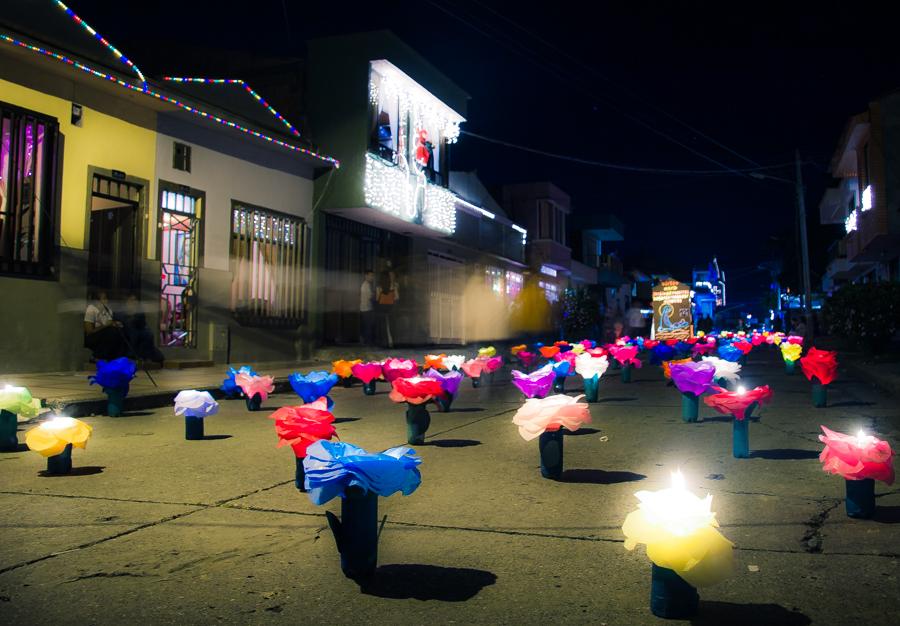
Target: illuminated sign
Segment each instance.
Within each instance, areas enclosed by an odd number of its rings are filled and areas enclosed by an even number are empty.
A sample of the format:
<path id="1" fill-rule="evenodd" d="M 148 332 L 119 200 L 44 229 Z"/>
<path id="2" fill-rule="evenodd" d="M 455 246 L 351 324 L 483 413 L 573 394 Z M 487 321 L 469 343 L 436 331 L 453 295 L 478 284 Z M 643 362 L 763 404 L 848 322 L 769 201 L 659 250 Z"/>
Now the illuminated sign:
<path id="1" fill-rule="evenodd" d="M 861 211 L 867 211 L 873 208 L 873 193 L 872 186 L 868 185 L 863 191 L 861 197 Z"/>
<path id="2" fill-rule="evenodd" d="M 557 277 L 557 272 L 554 268 L 544 265 L 540 266 L 540 273 L 553 277 Z"/>
<path id="3" fill-rule="evenodd" d="M 653 309 L 653 323 L 651 329 L 652 337 L 659 340 L 676 339 L 686 340 L 693 335 L 691 292 L 690 286 L 675 280 L 664 280 L 652 289 Z"/>
<path id="4" fill-rule="evenodd" d="M 854 210 L 846 217 L 844 223 L 845 229 L 848 234 L 857 230 L 858 215 L 859 211 Z"/>

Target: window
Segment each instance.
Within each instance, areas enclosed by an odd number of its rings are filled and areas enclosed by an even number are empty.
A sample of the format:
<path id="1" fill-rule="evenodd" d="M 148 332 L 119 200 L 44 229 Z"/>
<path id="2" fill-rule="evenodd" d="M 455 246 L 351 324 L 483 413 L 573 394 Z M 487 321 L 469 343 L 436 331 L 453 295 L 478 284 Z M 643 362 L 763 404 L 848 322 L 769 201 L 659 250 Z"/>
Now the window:
<path id="1" fill-rule="evenodd" d="M 44 277 L 52 276 L 55 269 L 56 249 L 54 235 L 57 219 L 56 184 L 56 156 L 58 124 L 55 119 L 9 105 L 0 103 L 0 273 Z"/>
<path id="2" fill-rule="evenodd" d="M 515 300 L 523 288 L 524 280 L 524 276 L 520 273 L 512 271 L 506 271 L 506 295 L 511 300 Z"/>
<path id="3" fill-rule="evenodd" d="M 485 274 L 486 286 L 490 289 L 493 294 L 498 295 L 502 294 L 504 289 L 503 286 L 503 273 L 501 269 L 489 266 L 485 268 Z"/>
<path id="4" fill-rule="evenodd" d="M 231 307 L 236 317 L 244 326 L 262 326 L 295 327 L 305 321 L 309 262 L 309 248 L 310 230 L 304 219 L 233 201 L 232 206 L 232 220 L 231 257 L 233 273 Z"/>
<path id="5" fill-rule="evenodd" d="M 539 285 L 545 292 L 545 297 L 551 304 L 559 301 L 559 289 L 557 285 L 551 282 L 539 281 Z"/>
<path id="6" fill-rule="evenodd" d="M 172 347 L 196 347 L 198 288 L 197 280 L 200 262 L 201 224 L 204 194 L 186 187 L 173 185 L 160 181 L 160 241 L 159 245 L 161 266 L 160 315 L 160 345 Z"/>
<path id="7" fill-rule="evenodd" d="M 178 142 L 173 142 L 173 169 L 174 169 L 191 173 L 191 146 Z"/>

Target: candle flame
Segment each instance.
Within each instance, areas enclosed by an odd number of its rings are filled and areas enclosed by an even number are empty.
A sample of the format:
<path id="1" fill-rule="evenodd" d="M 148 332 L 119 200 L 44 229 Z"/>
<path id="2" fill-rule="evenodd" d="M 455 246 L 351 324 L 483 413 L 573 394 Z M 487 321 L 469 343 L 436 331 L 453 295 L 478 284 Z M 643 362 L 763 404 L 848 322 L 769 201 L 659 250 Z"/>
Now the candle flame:
<path id="1" fill-rule="evenodd" d="M 75 421 L 74 418 L 66 416 L 57 416 L 42 423 L 41 423 L 40 427 L 45 429 L 54 430 L 71 427 Z"/>
<path id="2" fill-rule="evenodd" d="M 861 447 L 865 445 L 866 439 L 866 435 L 863 429 L 858 430 L 857 439 L 857 444 Z"/>
<path id="3" fill-rule="evenodd" d="M 743 386 L 739 386 L 737 389 L 737 393 L 740 395 L 742 395 L 746 393 L 746 388 Z"/>

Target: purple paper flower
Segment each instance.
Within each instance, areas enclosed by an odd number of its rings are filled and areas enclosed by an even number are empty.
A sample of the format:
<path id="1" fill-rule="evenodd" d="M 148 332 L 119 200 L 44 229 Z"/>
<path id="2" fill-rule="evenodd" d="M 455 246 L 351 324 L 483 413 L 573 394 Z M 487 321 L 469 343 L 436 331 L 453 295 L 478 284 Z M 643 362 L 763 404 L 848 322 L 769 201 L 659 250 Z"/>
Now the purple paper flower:
<path id="1" fill-rule="evenodd" d="M 424 372 L 424 376 L 440 382 L 443 389 L 447 394 L 455 397 L 459 389 L 460 384 L 464 376 L 461 371 L 451 370 L 444 374 L 433 368 L 430 368 Z"/>
<path id="2" fill-rule="evenodd" d="M 711 385 L 716 371 L 715 364 L 705 361 L 695 362 L 678 363 L 672 364 L 670 368 L 671 378 L 677 388 L 683 393 L 692 393 L 698 396 L 702 395 Z"/>
<path id="3" fill-rule="evenodd" d="M 552 367 L 546 366 L 530 374 L 525 374 L 517 370 L 512 370 L 512 383 L 528 398 L 544 398 L 550 390 L 556 377 L 556 374 Z"/>

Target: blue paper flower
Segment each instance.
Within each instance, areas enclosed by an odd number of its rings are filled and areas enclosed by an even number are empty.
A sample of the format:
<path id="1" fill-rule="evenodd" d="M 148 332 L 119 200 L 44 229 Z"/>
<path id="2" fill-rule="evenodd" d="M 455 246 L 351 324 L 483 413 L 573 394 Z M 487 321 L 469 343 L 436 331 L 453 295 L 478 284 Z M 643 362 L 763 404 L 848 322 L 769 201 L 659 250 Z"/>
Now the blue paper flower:
<path id="1" fill-rule="evenodd" d="M 327 395 L 339 379 L 338 374 L 322 371 L 313 371 L 306 375 L 301 374 L 296 372 L 289 375 L 289 382 L 294 391 L 302 398 L 305 403 L 313 402 L 319 398 Z M 334 404 L 329 397 L 328 402 L 329 408 Z"/>
<path id="2" fill-rule="evenodd" d="M 645 340 L 643 336 L 639 336 L 634 339 L 634 344 L 638 346 L 640 348 L 639 349 L 643 350 Z"/>
<path id="3" fill-rule="evenodd" d="M 679 341 L 675 344 L 674 348 L 678 358 L 682 358 L 689 355 L 692 349 L 692 345 L 687 343 L 683 341 Z"/>
<path id="4" fill-rule="evenodd" d="M 421 476 L 417 467 L 422 461 L 412 448 L 404 446 L 392 448 L 380 453 L 370 453 L 352 444 L 319 440 L 309 446 L 303 464 L 305 475 L 305 487 L 312 502 L 318 505 L 326 503 L 337 496 L 344 497 L 346 488 L 355 486 L 385 497 L 399 491 L 404 495 L 409 495 L 415 491 L 421 482 Z"/>
<path id="5" fill-rule="evenodd" d="M 653 347 L 651 354 L 651 363 L 655 365 L 660 365 L 662 362 L 674 359 L 676 355 L 673 348 L 663 343 L 661 343 Z"/>
<path id="6" fill-rule="evenodd" d="M 256 376 L 259 374 L 248 366 L 242 366 L 238 371 L 233 368 L 229 368 L 227 375 L 220 388 L 226 396 L 231 397 L 240 395 L 241 391 L 235 382 L 235 376 L 240 373 L 245 373 L 251 376 Z"/>
<path id="7" fill-rule="evenodd" d="M 569 375 L 571 369 L 571 364 L 566 360 L 555 362 L 552 365 L 552 369 L 557 377 L 563 377 Z"/>
<path id="8" fill-rule="evenodd" d="M 96 374 L 88 377 L 91 385 L 96 384 L 100 386 L 104 389 L 119 390 L 127 394 L 130 381 L 135 377 L 136 369 L 136 364 L 124 356 L 110 361 L 98 360 L 96 364 L 97 369 Z"/>
<path id="9" fill-rule="evenodd" d="M 720 343 L 717 349 L 718 356 L 724 360 L 731 362 L 736 362 L 743 356 L 743 352 L 730 343 Z"/>

